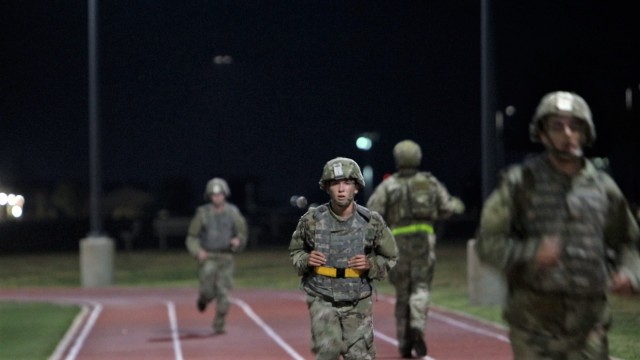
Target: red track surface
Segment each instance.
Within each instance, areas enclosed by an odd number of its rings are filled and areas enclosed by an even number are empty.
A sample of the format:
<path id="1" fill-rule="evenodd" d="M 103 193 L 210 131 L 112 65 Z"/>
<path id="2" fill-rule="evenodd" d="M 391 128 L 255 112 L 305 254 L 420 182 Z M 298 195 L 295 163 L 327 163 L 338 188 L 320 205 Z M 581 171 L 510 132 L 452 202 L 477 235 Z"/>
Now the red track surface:
<path id="1" fill-rule="evenodd" d="M 202 315 L 195 307 L 196 289 L 103 288 L 99 289 L 32 289 L 0 290 L 0 299 L 85 304 L 85 309 L 51 358 L 56 359 L 152 359 L 156 360 L 227 359 L 314 359 L 310 349 L 310 330 L 308 314 L 302 292 L 290 292 L 236 289 L 233 293 L 234 302 L 227 319 L 226 335 L 214 335 L 211 326 L 214 312 L 212 306 Z M 441 360 L 471 359 L 478 360 L 485 359 L 489 360 L 511 359 L 510 349 L 504 329 L 467 317 L 432 307 L 429 318 L 426 338 L 429 348 L 429 358 Z M 374 307 L 374 321 L 378 359 L 399 359 L 396 345 L 393 312 L 393 298 L 379 295 Z"/>

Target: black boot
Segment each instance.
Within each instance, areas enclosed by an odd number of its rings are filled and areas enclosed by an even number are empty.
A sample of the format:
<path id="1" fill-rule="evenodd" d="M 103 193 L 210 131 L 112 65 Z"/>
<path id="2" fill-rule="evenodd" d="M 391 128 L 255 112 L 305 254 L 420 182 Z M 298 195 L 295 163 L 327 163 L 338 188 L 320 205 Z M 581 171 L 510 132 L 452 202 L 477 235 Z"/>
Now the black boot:
<path id="1" fill-rule="evenodd" d="M 422 330 L 414 328 L 412 328 L 411 331 L 411 337 L 413 344 L 413 349 L 415 350 L 418 357 L 423 357 L 427 355 L 428 351 L 428 349 L 426 343 L 425 343 L 423 334 Z"/>
<path id="2" fill-rule="evenodd" d="M 401 357 L 406 359 L 411 358 L 413 358 L 412 353 L 412 346 L 410 345 L 407 345 L 400 347 L 399 350 Z"/>
<path id="3" fill-rule="evenodd" d="M 205 300 L 200 296 L 199 296 L 196 303 L 198 311 L 200 312 L 204 312 L 207 306 L 207 301 Z"/>

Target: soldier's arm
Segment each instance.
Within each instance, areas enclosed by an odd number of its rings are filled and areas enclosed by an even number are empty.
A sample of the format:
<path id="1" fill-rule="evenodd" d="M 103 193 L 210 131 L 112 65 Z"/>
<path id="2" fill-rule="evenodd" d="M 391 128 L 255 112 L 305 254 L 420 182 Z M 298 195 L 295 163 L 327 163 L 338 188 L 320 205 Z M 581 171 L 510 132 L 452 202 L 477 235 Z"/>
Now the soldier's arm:
<path id="1" fill-rule="evenodd" d="M 292 263 L 298 275 L 301 276 L 309 271 L 308 260 L 312 247 L 310 243 L 313 235 L 309 228 L 307 214 L 304 214 L 299 221 L 293 234 L 288 249 Z"/>
<path id="2" fill-rule="evenodd" d="M 190 222 L 188 229 L 186 238 L 185 242 L 188 251 L 192 256 L 197 257 L 199 253 L 203 250 L 200 244 L 200 238 L 202 229 L 204 225 L 202 221 L 203 216 L 200 214 L 201 210 L 197 209 L 195 214 Z"/>
<path id="3" fill-rule="evenodd" d="M 366 207 L 373 211 L 380 213 L 384 218 L 386 209 L 387 199 L 387 193 L 385 187 L 384 182 L 379 184 L 369 198 Z"/>
<path id="4" fill-rule="evenodd" d="M 237 208 L 233 213 L 233 218 L 235 231 L 235 235 L 240 241 L 239 245 L 232 250 L 236 251 L 240 251 L 244 250 L 247 244 L 249 235 L 248 231 L 248 227 L 246 219 L 240 212 Z"/>
<path id="5" fill-rule="evenodd" d="M 398 251 L 395 239 L 391 232 L 379 213 L 372 213 L 372 224 L 374 227 L 376 235 L 375 245 L 373 251 L 372 256 L 369 256 L 369 276 L 371 279 L 382 280 L 386 277 L 390 269 L 394 267 L 398 259 Z"/>
<path id="6" fill-rule="evenodd" d="M 514 195 L 514 186 L 503 180 L 501 185 L 490 194 L 485 203 L 482 210 L 479 228 L 477 234 L 475 250 L 480 259 L 484 262 L 502 270 L 506 270 L 515 263 L 534 261 L 539 242 L 532 239 L 522 239 L 512 231 L 515 214 Z"/>
<path id="7" fill-rule="evenodd" d="M 445 185 L 435 178 L 435 177 L 431 177 L 432 182 L 436 193 L 436 199 L 438 214 L 438 219 L 445 219 L 449 217 L 454 214 L 460 214 L 464 212 L 465 208 L 463 202 L 457 197 L 452 196 L 448 191 Z"/>
<path id="8" fill-rule="evenodd" d="M 608 188 L 609 198 L 612 203 L 612 210 L 609 217 L 610 220 L 605 231 L 605 241 L 609 247 L 612 247 L 616 254 L 614 261 L 616 262 L 614 271 L 620 276 L 627 278 L 633 291 L 640 294 L 640 255 L 638 251 L 640 239 L 640 232 L 638 225 L 631 212 L 627 203 L 617 185 L 609 178 Z"/>

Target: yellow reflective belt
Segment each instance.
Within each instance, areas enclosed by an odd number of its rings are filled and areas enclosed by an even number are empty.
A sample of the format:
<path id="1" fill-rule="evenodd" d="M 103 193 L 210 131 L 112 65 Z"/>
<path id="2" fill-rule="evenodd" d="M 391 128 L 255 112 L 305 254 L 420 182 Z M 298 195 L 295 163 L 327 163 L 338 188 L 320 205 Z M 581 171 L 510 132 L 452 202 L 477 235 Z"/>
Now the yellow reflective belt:
<path id="1" fill-rule="evenodd" d="M 434 234 L 434 230 L 432 225 L 428 224 L 415 224 L 411 225 L 399 227 L 392 229 L 392 234 L 395 235 L 401 235 L 413 233 L 423 232 L 431 234 Z"/>
<path id="2" fill-rule="evenodd" d="M 321 275 L 334 278 L 338 277 L 351 278 L 357 278 L 361 276 L 364 272 L 364 271 L 348 268 L 343 268 L 337 269 L 339 268 L 319 266 L 314 268 L 314 273 Z M 342 273 L 344 270 L 344 274 Z"/>

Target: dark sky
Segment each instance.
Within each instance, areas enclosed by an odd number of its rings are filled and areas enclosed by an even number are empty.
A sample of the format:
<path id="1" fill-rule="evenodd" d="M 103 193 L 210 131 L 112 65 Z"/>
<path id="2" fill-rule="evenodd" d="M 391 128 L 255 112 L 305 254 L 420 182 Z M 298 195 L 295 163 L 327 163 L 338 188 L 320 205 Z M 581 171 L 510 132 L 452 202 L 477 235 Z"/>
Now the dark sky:
<path id="1" fill-rule="evenodd" d="M 104 184 L 130 182 L 155 187 L 166 178 L 187 177 L 199 194 L 208 178 L 219 175 L 231 181 L 256 180 L 261 201 L 285 204 L 293 193 L 325 199 L 316 185 L 324 162 L 341 155 L 374 165 L 376 184 L 384 173 L 394 171 L 391 153 L 394 143 L 409 137 L 420 143 L 424 154 L 423 168 L 436 174 L 454 194 L 464 194 L 470 187 L 480 189 L 480 2 L 386 1 L 121 1 L 113 0 L 100 3 L 100 106 L 102 171 Z M 0 121 L 2 128 L 0 172 L 4 178 L 22 181 L 88 180 L 87 12 L 85 3 L 7 0 L 0 5 Z M 606 122 L 597 119 L 624 107 L 624 89 L 629 86 L 638 91 L 638 23 L 630 10 L 594 1 L 544 1 L 519 6 L 509 1 L 495 1 L 493 16 L 497 107 L 513 104 L 518 109 L 507 131 L 520 139 L 508 143 L 515 158 L 530 150 L 525 129 L 537 100 L 546 92 L 561 88 L 582 93 L 593 107 L 597 125 L 607 135 Z M 361 152 L 353 146 L 356 134 L 367 131 L 379 132 L 380 138 L 370 153 Z M 233 56 L 233 65 L 215 65 L 212 58 L 223 53 Z"/>

